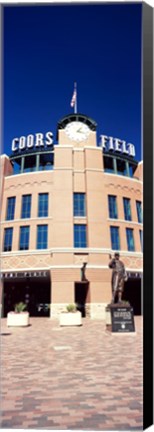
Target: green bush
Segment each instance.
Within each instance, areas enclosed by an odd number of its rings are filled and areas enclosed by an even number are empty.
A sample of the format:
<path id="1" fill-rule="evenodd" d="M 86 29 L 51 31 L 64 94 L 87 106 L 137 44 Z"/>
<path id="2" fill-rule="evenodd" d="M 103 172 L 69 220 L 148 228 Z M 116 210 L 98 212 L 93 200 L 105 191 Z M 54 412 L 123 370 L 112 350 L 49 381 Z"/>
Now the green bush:
<path id="1" fill-rule="evenodd" d="M 69 306 L 68 304 L 66 308 L 68 312 L 76 312 L 76 305 L 74 304 L 69 304 Z"/>
<path id="2" fill-rule="evenodd" d="M 15 312 L 18 313 L 23 312 L 26 308 L 26 304 L 22 303 L 24 302 L 19 302 L 19 303 L 15 305 Z"/>

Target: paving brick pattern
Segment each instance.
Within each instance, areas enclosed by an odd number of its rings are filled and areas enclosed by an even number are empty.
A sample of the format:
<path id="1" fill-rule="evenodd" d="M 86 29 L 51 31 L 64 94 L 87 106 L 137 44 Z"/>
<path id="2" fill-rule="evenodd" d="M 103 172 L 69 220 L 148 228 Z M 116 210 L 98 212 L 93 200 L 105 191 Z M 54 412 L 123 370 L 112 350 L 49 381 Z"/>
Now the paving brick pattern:
<path id="1" fill-rule="evenodd" d="M 104 321 L 96 321 L 84 318 L 82 327 L 59 327 L 58 321 L 52 321 L 47 318 L 31 318 L 29 328 L 7 328 L 5 319 L 1 320 L 1 421 L 1 428 L 7 428 L 63 430 L 139 430 L 143 429 L 142 406 L 142 317 L 135 317 L 136 334 L 112 335 L 106 330 Z"/>

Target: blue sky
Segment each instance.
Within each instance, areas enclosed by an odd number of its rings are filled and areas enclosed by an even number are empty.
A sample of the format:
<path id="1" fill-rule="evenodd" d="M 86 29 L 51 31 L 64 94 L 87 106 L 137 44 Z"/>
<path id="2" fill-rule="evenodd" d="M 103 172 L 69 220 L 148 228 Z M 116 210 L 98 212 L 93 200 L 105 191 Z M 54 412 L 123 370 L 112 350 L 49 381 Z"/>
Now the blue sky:
<path id="1" fill-rule="evenodd" d="M 98 125 L 97 130 L 98 142 L 100 134 L 111 136 L 125 140 L 134 144 L 136 148 L 136 159 L 141 160 L 141 24 L 142 4 L 121 3 L 115 4 L 93 4 L 86 5 L 82 4 L 62 5 L 4 6 L 4 62 L 3 139 L 4 143 L 3 152 L 10 154 L 12 138 L 31 133 L 53 131 L 55 143 L 57 122 L 64 116 L 73 112 L 70 104 L 75 80 L 77 82 L 78 92 L 78 111 L 94 119 Z"/>

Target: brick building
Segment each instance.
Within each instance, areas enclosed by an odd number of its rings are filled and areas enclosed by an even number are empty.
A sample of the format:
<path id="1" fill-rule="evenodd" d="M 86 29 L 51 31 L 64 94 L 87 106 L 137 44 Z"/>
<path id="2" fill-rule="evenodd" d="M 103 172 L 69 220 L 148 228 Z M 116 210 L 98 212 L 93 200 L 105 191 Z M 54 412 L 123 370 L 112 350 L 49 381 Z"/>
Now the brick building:
<path id="1" fill-rule="evenodd" d="M 38 133 L 34 143 L 34 136 L 22 137 L 13 141 L 12 153 L 10 157 L 4 154 L 1 158 L 1 267 L 2 314 L 4 317 L 17 301 L 25 301 L 32 316 L 47 314 L 52 318 L 56 317 L 60 310 L 69 303 L 76 302 L 84 314 L 93 318 L 104 318 L 106 304 L 111 301 L 111 271 L 108 267 L 109 255 L 119 251 L 129 276 L 128 280 L 125 284 L 125 291 L 124 298 L 130 301 L 136 314 L 141 314 L 142 243 L 142 162 L 136 162 L 133 145 L 110 137 L 101 136 L 101 144 L 97 140 L 97 126 L 95 121 L 84 115 L 74 114 L 64 117 L 57 125 L 57 145 L 52 143 L 51 134 L 47 136 L 47 141 L 45 146 Z M 86 262 L 85 273 L 86 280 L 82 281 L 82 264 Z"/>

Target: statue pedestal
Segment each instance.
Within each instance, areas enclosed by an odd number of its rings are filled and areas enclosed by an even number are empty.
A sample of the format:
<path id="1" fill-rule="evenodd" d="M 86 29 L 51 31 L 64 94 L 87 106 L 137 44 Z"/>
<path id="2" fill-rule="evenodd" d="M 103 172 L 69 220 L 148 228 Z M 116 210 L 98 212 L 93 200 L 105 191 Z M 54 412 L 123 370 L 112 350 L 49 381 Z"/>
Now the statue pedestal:
<path id="1" fill-rule="evenodd" d="M 129 303 L 128 304 L 122 303 L 115 303 L 113 304 L 109 304 L 106 309 L 106 328 L 113 333 L 120 333 L 118 334 L 127 333 L 134 333 L 135 331 L 134 314 L 133 309 Z"/>

